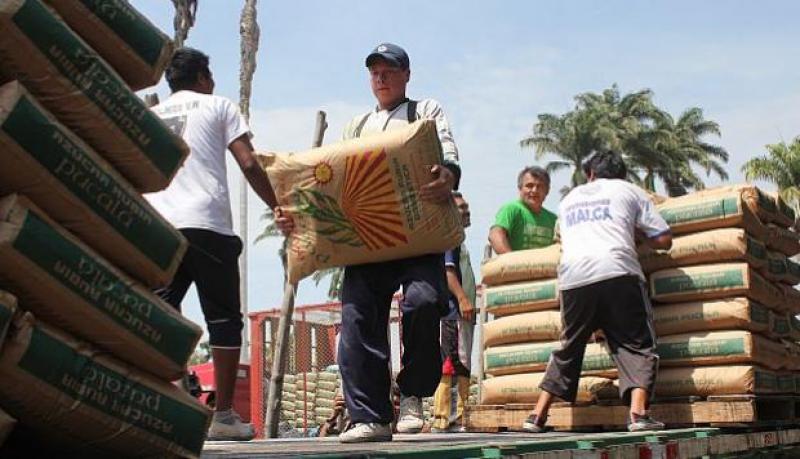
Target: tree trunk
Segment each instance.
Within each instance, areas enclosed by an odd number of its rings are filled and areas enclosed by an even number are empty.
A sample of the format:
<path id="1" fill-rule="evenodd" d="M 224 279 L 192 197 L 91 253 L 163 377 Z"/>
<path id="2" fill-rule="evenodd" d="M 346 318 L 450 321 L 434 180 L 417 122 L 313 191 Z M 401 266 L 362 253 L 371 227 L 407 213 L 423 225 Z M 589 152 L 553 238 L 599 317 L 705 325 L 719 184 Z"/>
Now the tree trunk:
<path id="1" fill-rule="evenodd" d="M 174 36 L 173 40 L 176 49 L 182 47 L 183 47 L 185 40 L 187 39 L 190 28 L 194 25 L 197 7 L 197 0 L 172 0 L 175 10 L 175 14 L 173 23 L 174 29 Z"/>

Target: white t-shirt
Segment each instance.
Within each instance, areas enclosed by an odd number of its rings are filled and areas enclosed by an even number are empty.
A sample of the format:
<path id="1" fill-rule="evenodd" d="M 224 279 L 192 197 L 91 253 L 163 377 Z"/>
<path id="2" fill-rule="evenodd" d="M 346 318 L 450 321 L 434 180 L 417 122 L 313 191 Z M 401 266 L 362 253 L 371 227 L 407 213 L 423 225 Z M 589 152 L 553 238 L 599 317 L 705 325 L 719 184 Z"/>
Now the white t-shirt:
<path id="1" fill-rule="evenodd" d="M 361 131 L 361 137 L 376 133 L 397 129 L 408 125 L 408 101 L 406 101 L 391 110 L 384 110 L 377 107 L 372 111 L 353 118 L 343 131 L 343 140 L 348 140 L 354 138 L 359 125 L 364 121 Z M 458 149 L 454 140 L 449 123 L 439 103 L 432 99 L 424 99 L 417 101 L 417 119 L 431 119 L 436 122 L 437 132 L 443 149 L 443 158 L 445 162 L 458 163 L 459 159 Z"/>
<path id="2" fill-rule="evenodd" d="M 562 244 L 562 252 L 558 280 L 560 290 L 568 290 L 624 275 L 636 275 L 645 280 L 637 256 L 633 232 L 638 227 L 649 239 L 670 231 L 669 227 L 643 190 L 625 181 L 616 179 L 598 179 L 575 188 L 561 201 L 559 208 L 559 226 Z"/>
<path id="3" fill-rule="evenodd" d="M 249 128 L 237 105 L 227 98 L 190 91 L 178 91 L 152 109 L 174 133 L 182 137 L 190 148 L 190 154 L 168 187 L 162 191 L 145 195 L 149 202 L 177 229 L 189 228 L 206 229 L 225 235 L 233 235 L 231 210 L 226 165 L 227 148 L 233 141 L 245 134 L 249 134 Z"/>

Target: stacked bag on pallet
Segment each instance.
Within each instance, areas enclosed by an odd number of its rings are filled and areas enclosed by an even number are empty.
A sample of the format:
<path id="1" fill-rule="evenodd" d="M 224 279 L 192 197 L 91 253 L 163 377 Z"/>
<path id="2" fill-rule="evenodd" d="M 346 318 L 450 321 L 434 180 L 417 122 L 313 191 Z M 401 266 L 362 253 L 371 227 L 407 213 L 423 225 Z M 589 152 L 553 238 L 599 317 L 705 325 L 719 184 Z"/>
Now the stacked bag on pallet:
<path id="1" fill-rule="evenodd" d="M 495 318 L 484 324 L 482 333 L 484 349 L 483 362 L 485 374 L 490 376 L 481 383 L 481 404 L 534 403 L 540 393 L 539 386 L 551 352 L 561 346 L 558 340 L 561 326 L 559 307 L 559 295 L 556 277 L 560 256 L 560 246 L 556 244 L 545 248 L 517 251 L 500 255 L 484 262 L 481 268 L 486 310 Z M 587 347 L 578 394 L 579 401 L 588 401 L 608 396 L 616 371 L 606 349 L 599 344 L 593 343 Z"/>
<path id="2" fill-rule="evenodd" d="M 675 235 L 673 245 L 669 251 L 640 250 L 640 259 L 644 272 L 648 275 L 660 356 L 660 367 L 655 394 L 660 397 L 752 394 L 796 393 L 795 376 L 799 361 L 792 353 L 797 335 L 795 315 L 800 311 L 800 303 L 794 285 L 799 282 L 796 263 L 789 258 L 800 252 L 800 237 L 790 228 L 796 219 L 793 213 L 780 198 L 768 194 L 751 185 L 735 185 L 707 190 L 668 200 L 657 207 Z"/>
<path id="3" fill-rule="evenodd" d="M 296 426 L 299 427 L 305 426 L 310 429 L 317 426 L 314 416 L 316 404 L 317 378 L 317 372 L 307 372 L 296 375 L 297 399 L 295 403 L 296 415 Z"/>
<path id="4" fill-rule="evenodd" d="M 281 420 L 291 427 L 299 430 L 312 429 L 321 425 L 332 416 L 335 403 L 335 396 L 340 390 L 340 375 L 334 366 L 319 372 L 308 372 L 285 375 L 282 394 Z"/>
<path id="5" fill-rule="evenodd" d="M 337 368 L 335 366 L 318 373 L 317 378 L 314 418 L 318 425 L 322 425 L 332 416 L 335 405 L 335 398 L 341 389 L 341 378 Z"/>
<path id="6" fill-rule="evenodd" d="M 150 291 L 170 282 L 187 247 L 185 239 L 142 198 L 141 193 L 164 189 L 187 157 L 189 148 L 162 123 L 132 91 L 157 83 L 173 50 L 170 40 L 123 0 L 88 2 L 73 0 L 0 0 L 0 134 L 0 281 L 0 288 L 9 291 L 19 302 L 0 352 L 0 407 L 27 428 L 71 453 L 122 457 L 127 455 L 199 457 L 211 412 L 170 383 L 181 377 L 202 331 Z"/>

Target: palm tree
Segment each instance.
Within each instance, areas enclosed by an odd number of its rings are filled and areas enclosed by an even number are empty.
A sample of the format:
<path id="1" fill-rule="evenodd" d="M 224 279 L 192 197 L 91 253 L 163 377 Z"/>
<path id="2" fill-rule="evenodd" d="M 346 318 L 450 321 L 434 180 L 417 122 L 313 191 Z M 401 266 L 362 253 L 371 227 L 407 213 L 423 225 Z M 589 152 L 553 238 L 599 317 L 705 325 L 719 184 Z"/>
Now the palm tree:
<path id="1" fill-rule="evenodd" d="M 788 145 L 784 142 L 766 145 L 767 155 L 750 159 L 742 166 L 742 170 L 747 180 L 759 179 L 771 182 L 777 185 L 781 196 L 796 212 L 800 211 L 800 189 L 798 185 L 800 181 L 800 135 Z"/>
<path id="2" fill-rule="evenodd" d="M 186 39 L 187 39 L 190 28 L 194 25 L 196 14 L 198 0 L 172 0 L 175 9 L 175 13 L 173 22 L 174 30 L 174 45 L 176 49 L 182 47 Z"/>
<path id="3" fill-rule="evenodd" d="M 617 86 L 613 86 L 600 94 L 589 92 L 577 95 L 575 109 L 563 115 L 541 114 L 533 128 L 533 134 L 520 141 L 523 147 L 534 147 L 537 160 L 550 153 L 559 158 L 548 163 L 546 168 L 550 172 L 572 167 L 573 171 L 570 185 L 561 190 L 562 194 L 585 181 L 580 165 L 593 150 L 614 149 L 623 154 L 629 164 L 629 180 L 651 191 L 655 191 L 657 178 L 664 182 L 670 195 L 684 194 L 687 188 L 700 189 L 704 187 L 702 179 L 693 169 L 698 166 L 706 171 L 707 176 L 714 173 L 726 180 L 727 174 L 722 165 L 729 157 L 723 148 L 703 141 L 704 136 L 720 134 L 718 123 L 704 119 L 700 108 L 691 108 L 685 111 L 677 121 L 654 104 L 652 91 L 645 89 L 622 96 Z"/>
<path id="4" fill-rule="evenodd" d="M 538 115 L 538 121 L 533 128 L 533 134 L 521 140 L 520 145 L 524 147 L 535 147 L 535 157 L 537 161 L 541 160 L 546 154 L 556 155 L 559 159 L 551 161 L 545 166 L 549 174 L 567 168 L 573 168 L 570 185 L 561 190 L 562 195 L 567 193 L 571 188 L 587 182 L 581 168 L 582 162 L 591 154 L 594 142 L 586 136 L 589 130 L 581 127 L 581 124 L 586 122 L 585 118 L 573 112 L 564 115 L 542 114 Z"/>

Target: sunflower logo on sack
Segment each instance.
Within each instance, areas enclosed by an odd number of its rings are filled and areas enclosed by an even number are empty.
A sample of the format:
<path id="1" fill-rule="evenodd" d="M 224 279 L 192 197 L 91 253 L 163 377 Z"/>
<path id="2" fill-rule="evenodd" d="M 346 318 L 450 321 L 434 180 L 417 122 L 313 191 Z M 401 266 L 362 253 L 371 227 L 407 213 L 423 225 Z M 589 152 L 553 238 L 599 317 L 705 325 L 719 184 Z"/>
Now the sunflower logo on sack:
<path id="1" fill-rule="evenodd" d="M 314 167 L 313 172 L 313 177 L 316 184 L 321 185 L 326 185 L 332 180 L 333 176 L 333 170 L 329 163 L 323 161 L 319 163 Z"/>
<path id="2" fill-rule="evenodd" d="M 337 199 L 318 190 L 297 188 L 295 197 L 298 210 L 316 220 L 317 232 L 331 242 L 375 250 L 397 246 L 408 242 L 400 210 L 400 204 L 393 188 L 386 152 L 367 151 L 347 158 L 341 194 Z M 333 170 L 329 164 L 322 162 L 314 166 L 313 175 L 316 184 L 329 183 L 333 176 Z"/>

